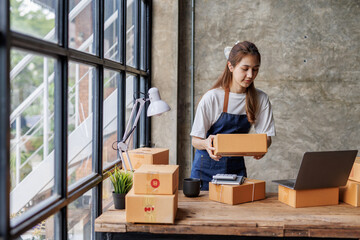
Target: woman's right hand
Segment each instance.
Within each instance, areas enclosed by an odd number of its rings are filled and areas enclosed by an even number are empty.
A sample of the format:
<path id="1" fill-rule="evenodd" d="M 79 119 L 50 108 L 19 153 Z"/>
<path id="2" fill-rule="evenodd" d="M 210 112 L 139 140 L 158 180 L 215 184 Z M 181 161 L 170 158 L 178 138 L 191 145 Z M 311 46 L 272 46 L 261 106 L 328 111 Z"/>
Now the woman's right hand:
<path id="1" fill-rule="evenodd" d="M 213 147 L 213 141 L 215 137 L 215 135 L 208 135 L 210 136 L 206 139 L 205 140 L 205 148 L 208 153 L 210 157 L 211 158 L 216 161 L 220 161 L 218 160 L 222 157 L 220 156 L 214 155 L 215 147 Z"/>
<path id="2" fill-rule="evenodd" d="M 215 148 L 213 146 L 213 140 L 215 136 L 216 135 L 208 135 L 210 136 L 206 139 L 202 139 L 197 137 L 193 137 L 192 140 L 192 145 L 197 149 L 202 150 L 206 150 L 211 158 L 216 161 L 220 161 L 218 160 L 222 157 L 220 156 L 214 155 Z"/>

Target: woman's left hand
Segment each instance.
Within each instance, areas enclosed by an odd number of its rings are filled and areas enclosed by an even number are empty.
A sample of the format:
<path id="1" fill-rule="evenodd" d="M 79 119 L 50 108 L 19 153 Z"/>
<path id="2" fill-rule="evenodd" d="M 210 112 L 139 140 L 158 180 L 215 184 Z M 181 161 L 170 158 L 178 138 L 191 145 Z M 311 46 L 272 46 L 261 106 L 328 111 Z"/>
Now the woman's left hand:
<path id="1" fill-rule="evenodd" d="M 267 148 L 269 148 L 272 142 L 271 136 L 268 136 L 267 139 Z M 264 157 L 266 155 L 265 154 L 261 155 L 252 157 L 257 160 L 258 160 Z"/>

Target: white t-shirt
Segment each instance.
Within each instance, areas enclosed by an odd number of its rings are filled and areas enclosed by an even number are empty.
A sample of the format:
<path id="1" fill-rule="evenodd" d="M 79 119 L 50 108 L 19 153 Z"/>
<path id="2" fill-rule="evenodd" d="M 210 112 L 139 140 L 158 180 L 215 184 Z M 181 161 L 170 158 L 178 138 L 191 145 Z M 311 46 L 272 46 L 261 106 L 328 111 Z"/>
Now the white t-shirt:
<path id="1" fill-rule="evenodd" d="M 223 110 L 225 91 L 221 88 L 220 88 L 210 90 L 204 94 L 198 105 L 194 121 L 190 135 L 201 138 L 206 138 L 206 133 L 210 128 L 219 118 Z M 258 97 L 259 108 L 256 114 L 256 119 L 254 127 L 256 133 L 265 133 L 269 136 L 275 136 L 276 134 L 271 104 L 266 93 L 256 88 Z M 245 106 L 246 102 L 246 93 L 234 93 L 230 92 L 227 113 L 239 115 L 246 115 L 246 110 Z"/>

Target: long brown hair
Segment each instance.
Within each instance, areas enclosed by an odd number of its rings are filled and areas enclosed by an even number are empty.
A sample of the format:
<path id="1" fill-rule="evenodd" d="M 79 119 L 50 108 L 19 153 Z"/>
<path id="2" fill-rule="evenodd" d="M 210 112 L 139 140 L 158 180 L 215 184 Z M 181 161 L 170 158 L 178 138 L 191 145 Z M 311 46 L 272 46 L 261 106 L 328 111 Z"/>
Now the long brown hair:
<path id="1" fill-rule="evenodd" d="M 260 64 L 261 60 L 261 56 L 255 44 L 245 41 L 236 44 L 231 50 L 228 58 L 228 62 L 234 67 L 241 61 L 244 56 L 249 55 L 253 55 L 258 57 Z M 258 108 L 257 93 L 253 81 L 246 90 L 246 112 L 248 120 L 251 124 L 255 123 L 256 118 L 255 115 Z M 226 64 L 225 68 L 222 74 L 215 83 L 211 89 L 220 88 L 220 87 L 224 89 L 230 88 L 232 81 L 232 73 L 229 69 L 228 65 Z"/>

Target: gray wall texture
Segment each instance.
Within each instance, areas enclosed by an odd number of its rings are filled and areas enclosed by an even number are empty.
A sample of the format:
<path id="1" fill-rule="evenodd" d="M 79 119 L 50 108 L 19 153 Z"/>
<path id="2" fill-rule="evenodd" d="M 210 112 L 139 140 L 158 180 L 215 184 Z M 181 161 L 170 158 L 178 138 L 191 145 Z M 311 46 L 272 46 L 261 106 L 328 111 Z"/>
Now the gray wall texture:
<path id="1" fill-rule="evenodd" d="M 167 0 L 154 0 L 152 8 L 153 12 L 152 33 L 152 86 L 157 87 L 158 88 L 162 99 L 169 104 L 171 109 L 172 110 L 157 117 L 152 117 L 152 139 L 153 147 L 169 148 L 169 160 L 170 164 L 177 164 L 177 136 L 176 131 L 178 123 L 177 115 L 178 87 L 178 30 L 179 10 L 177 1 Z"/>
<path id="2" fill-rule="evenodd" d="M 226 62 L 223 52 L 224 47 L 233 45 L 238 40 L 246 40 L 254 42 L 258 47 L 262 56 L 260 72 L 254 84 L 268 94 L 272 103 L 277 132 L 277 136 L 273 138 L 273 143 L 265 157 L 260 160 L 245 158 L 249 177 L 267 180 L 267 192 L 277 192 L 277 186 L 270 181 L 274 179 L 295 178 L 304 152 L 313 151 L 352 149 L 360 149 L 360 1 L 354 0 L 333 1 L 329 0 L 311 0 L 297 1 L 275 0 L 211 0 L 196 0 L 195 11 L 195 105 L 199 101 L 200 97 L 208 90 L 224 69 Z M 179 4 L 178 73 L 177 120 L 177 162 L 180 166 L 181 179 L 190 175 L 191 164 L 190 153 L 190 83 L 191 17 L 191 0 L 181 0 Z M 171 53 L 164 53 L 166 59 Z"/>

